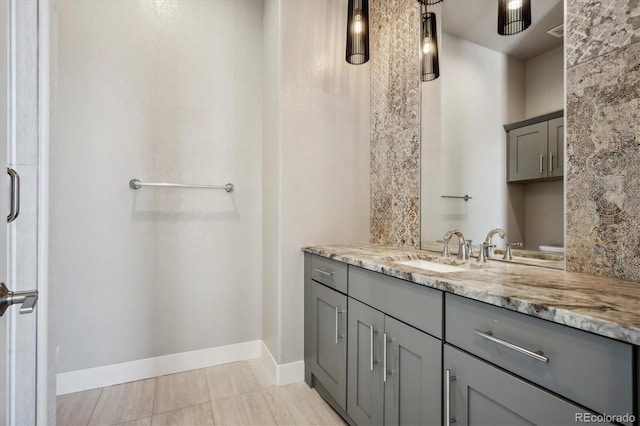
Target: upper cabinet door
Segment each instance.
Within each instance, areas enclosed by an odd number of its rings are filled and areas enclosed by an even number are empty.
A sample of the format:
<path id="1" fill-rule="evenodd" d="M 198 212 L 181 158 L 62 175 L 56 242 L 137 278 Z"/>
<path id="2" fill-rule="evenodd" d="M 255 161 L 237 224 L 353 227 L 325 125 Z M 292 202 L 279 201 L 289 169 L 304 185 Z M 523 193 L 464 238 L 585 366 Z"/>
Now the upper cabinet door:
<path id="1" fill-rule="evenodd" d="M 548 177 L 562 177 L 564 173 L 564 119 L 565 118 L 561 117 L 548 121 L 548 162 Z"/>
<path id="2" fill-rule="evenodd" d="M 508 182 L 525 180 L 538 179 L 546 176 L 548 167 L 546 163 L 548 154 L 547 151 L 547 121 L 511 130 L 508 134 Z"/>

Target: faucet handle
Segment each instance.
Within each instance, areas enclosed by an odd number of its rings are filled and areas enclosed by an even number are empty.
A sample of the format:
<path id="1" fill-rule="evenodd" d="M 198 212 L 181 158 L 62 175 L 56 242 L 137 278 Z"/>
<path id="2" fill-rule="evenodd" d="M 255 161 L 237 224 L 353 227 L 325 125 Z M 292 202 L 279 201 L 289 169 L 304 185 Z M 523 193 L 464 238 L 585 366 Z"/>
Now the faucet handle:
<path id="1" fill-rule="evenodd" d="M 480 247 L 480 251 L 477 260 L 478 263 L 486 263 L 487 261 L 487 252 L 489 248 L 493 248 L 496 246 L 491 244 L 485 243 L 481 243 Z"/>
<path id="2" fill-rule="evenodd" d="M 465 244 L 467 249 L 467 253 L 468 257 L 470 257 L 474 255 L 473 251 L 472 240 L 466 240 L 466 244 Z"/>
<path id="3" fill-rule="evenodd" d="M 520 247 L 524 244 L 522 242 L 512 243 L 507 242 L 503 260 L 512 260 L 513 258 L 511 249 L 513 247 L 511 246 Z"/>

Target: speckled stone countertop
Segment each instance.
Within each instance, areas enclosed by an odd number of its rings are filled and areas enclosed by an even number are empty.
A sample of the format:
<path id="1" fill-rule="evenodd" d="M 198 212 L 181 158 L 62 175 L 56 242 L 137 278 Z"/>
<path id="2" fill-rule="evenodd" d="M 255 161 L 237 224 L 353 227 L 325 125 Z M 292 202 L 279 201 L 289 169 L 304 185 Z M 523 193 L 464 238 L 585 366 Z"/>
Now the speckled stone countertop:
<path id="1" fill-rule="evenodd" d="M 486 264 L 479 264 L 473 258 L 460 265 L 465 271 L 440 273 L 398 264 L 393 261 L 416 259 L 438 260 L 439 253 L 407 248 L 391 247 L 365 243 L 344 245 L 317 245 L 305 247 L 304 251 L 437 289 L 597 334 L 640 346 L 640 282 L 627 281 L 617 279 L 489 260 Z M 453 258 L 449 263 L 462 263 Z"/>

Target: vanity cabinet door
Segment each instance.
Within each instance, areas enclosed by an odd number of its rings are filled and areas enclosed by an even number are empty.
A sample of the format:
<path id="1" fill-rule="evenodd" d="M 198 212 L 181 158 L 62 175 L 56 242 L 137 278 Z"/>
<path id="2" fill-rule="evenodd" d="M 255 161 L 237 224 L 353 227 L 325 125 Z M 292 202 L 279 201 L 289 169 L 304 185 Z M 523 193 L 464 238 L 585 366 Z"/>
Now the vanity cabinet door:
<path id="1" fill-rule="evenodd" d="M 310 364 L 310 373 L 314 378 L 308 377 L 307 382 L 314 386 L 318 381 L 342 409 L 346 411 L 346 376 L 347 354 L 346 322 L 347 314 L 347 297 L 342 294 L 314 281 L 308 281 L 307 286 L 310 293 L 309 314 L 307 318 L 309 322 L 308 333 L 304 340 L 309 340 L 305 345 L 310 353 L 305 355 L 305 361 Z"/>
<path id="2" fill-rule="evenodd" d="M 546 176 L 547 170 L 547 166 L 545 162 L 547 158 L 547 121 L 511 130 L 508 134 L 508 182 L 525 180 L 538 179 Z"/>
<path id="3" fill-rule="evenodd" d="M 383 367 L 387 370 L 386 380 L 384 385 L 385 425 L 438 425 L 441 421 L 441 358 L 442 344 L 440 340 L 426 334 L 393 318 L 385 316 L 386 356 L 383 351 Z"/>
<path id="4" fill-rule="evenodd" d="M 454 424 L 460 426 L 485 425 L 507 425 L 511 426 L 522 425 L 574 425 L 580 422 L 578 417 L 593 414 L 581 407 L 570 403 L 548 392 L 455 348 L 444 344 L 444 367 L 443 371 L 444 395 L 443 413 L 445 425 Z M 448 423 L 445 416 L 451 419 Z"/>
<path id="5" fill-rule="evenodd" d="M 348 306 L 349 311 L 348 324 L 348 383 L 347 414 L 357 425 L 382 425 L 384 412 L 383 375 L 383 362 L 382 358 L 384 323 L 384 314 L 349 297 Z"/>
<path id="6" fill-rule="evenodd" d="M 548 163 L 548 177 L 562 177 L 564 173 L 564 118 L 562 117 L 548 121 L 548 151 L 547 155 L 549 156 Z"/>

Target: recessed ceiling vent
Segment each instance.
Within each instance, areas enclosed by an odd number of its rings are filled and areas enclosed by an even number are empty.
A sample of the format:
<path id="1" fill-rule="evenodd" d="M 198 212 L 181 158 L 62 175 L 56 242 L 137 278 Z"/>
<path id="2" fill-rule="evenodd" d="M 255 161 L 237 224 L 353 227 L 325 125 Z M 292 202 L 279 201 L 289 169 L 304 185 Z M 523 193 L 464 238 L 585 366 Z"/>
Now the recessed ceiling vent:
<path id="1" fill-rule="evenodd" d="M 564 34 L 564 24 L 561 24 L 547 31 L 547 34 L 557 38 L 563 38 Z"/>

